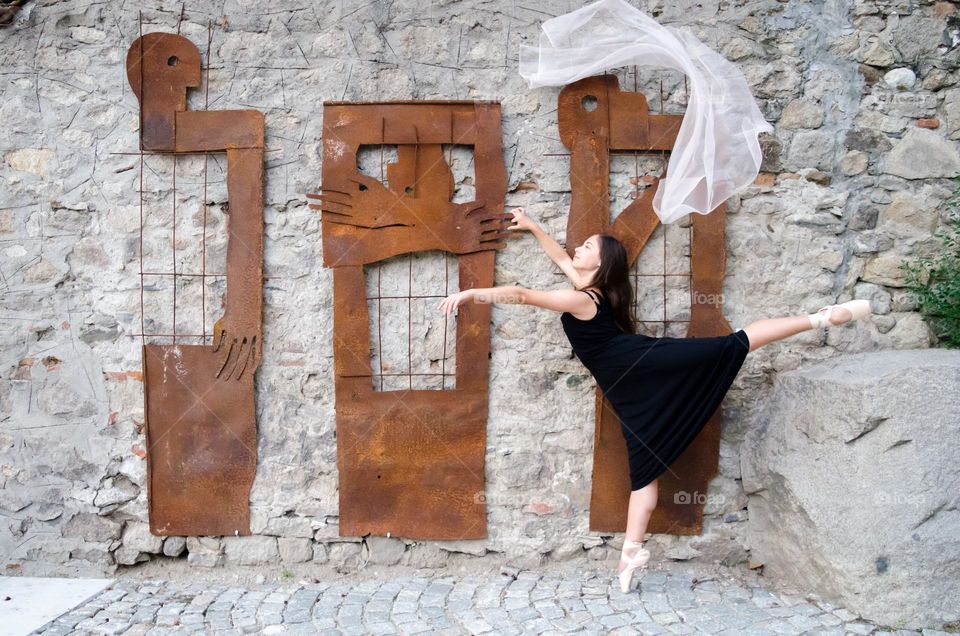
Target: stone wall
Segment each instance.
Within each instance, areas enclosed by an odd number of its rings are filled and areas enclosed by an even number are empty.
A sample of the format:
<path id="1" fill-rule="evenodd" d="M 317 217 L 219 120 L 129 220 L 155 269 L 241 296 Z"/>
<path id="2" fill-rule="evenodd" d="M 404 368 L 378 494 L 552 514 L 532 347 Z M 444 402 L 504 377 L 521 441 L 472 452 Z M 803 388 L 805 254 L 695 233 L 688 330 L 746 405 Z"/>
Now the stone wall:
<path id="1" fill-rule="evenodd" d="M 489 538 L 481 541 L 433 542 L 339 537 L 331 330 L 332 275 L 321 264 L 320 225 L 304 196 L 319 183 L 323 100 L 493 99 L 502 101 L 504 156 L 509 173 L 508 205 L 524 205 L 562 242 L 570 196 L 568 161 L 556 131 L 556 89 L 529 90 L 517 72 L 518 45 L 537 41 L 540 21 L 578 6 L 550 0 L 525 8 L 511 2 L 306 2 L 276 5 L 252 2 L 120 3 L 29 1 L 0 33 L 0 177 L 0 347 L 0 551 L 7 574 L 103 573 L 149 559 L 186 556 L 192 565 L 321 562 L 346 570 L 366 562 L 435 566 L 476 558 L 608 558 L 617 550 L 588 529 L 595 383 L 571 353 L 555 313 L 509 304 L 493 308 L 487 479 Z M 779 373 L 849 352 L 929 347 L 932 337 L 903 286 L 900 259 L 937 249 L 933 233 L 946 219 L 943 204 L 960 169 L 957 6 L 949 2 L 765 2 L 747 4 L 650 2 L 638 5 L 664 24 L 685 27 L 740 66 L 776 133 L 763 139 L 766 160 L 756 184 L 730 202 L 724 312 L 734 330 L 762 317 L 813 312 L 827 303 L 870 297 L 878 310 L 873 320 L 833 330 L 810 331 L 751 353 L 726 401 L 719 475 L 712 483 L 703 537 L 657 537 L 670 554 L 741 562 L 746 511 L 738 459 L 747 421 Z M 264 359 L 258 373 L 259 466 L 251 496 L 253 537 L 155 538 L 147 530 L 141 361 L 140 206 L 137 104 L 123 72 L 126 50 L 139 34 L 140 8 L 144 31 L 180 31 L 204 52 L 211 24 L 209 91 L 191 95 L 191 108 L 257 108 L 267 115 Z M 224 161 L 215 156 L 178 161 L 178 235 L 187 247 L 199 241 L 203 202 L 208 201 L 210 272 L 223 260 Z M 160 262 L 168 246 L 171 158 L 145 160 L 145 262 Z M 497 254 L 496 283 L 558 289 L 566 284 L 529 234 Z M 682 76 L 642 68 L 635 78 L 655 111 L 682 112 L 686 98 Z M 163 326 L 167 287 L 152 280 L 143 309 L 148 327 Z M 622 209 L 636 162 L 616 159 L 611 180 L 615 211 Z M 188 303 L 179 318 L 203 324 L 199 311 Z M 644 158 L 640 170 L 659 175 L 659 163 Z M 633 88 L 633 71 L 620 72 L 623 86 Z M 199 190 L 205 169 L 210 192 Z"/>

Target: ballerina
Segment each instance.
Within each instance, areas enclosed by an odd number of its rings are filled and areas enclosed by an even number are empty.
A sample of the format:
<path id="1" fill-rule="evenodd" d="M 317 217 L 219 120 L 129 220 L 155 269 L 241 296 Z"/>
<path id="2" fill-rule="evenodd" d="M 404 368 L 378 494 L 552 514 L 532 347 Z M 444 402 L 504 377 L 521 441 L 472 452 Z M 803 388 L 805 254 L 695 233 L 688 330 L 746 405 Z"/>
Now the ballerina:
<path id="1" fill-rule="evenodd" d="M 814 314 L 760 319 L 729 335 L 691 338 L 652 337 L 636 333 L 630 311 L 633 301 L 626 250 L 620 241 L 607 233 L 593 234 L 575 249 L 573 258 L 520 207 L 510 211 L 514 217 L 508 229 L 531 231 L 543 249 L 569 279 L 575 289 L 539 290 L 515 286 L 469 289 L 449 295 L 438 305 L 443 314 L 451 314 L 465 302 L 533 305 L 561 313 L 561 324 L 579 360 L 590 371 L 619 418 L 627 448 L 631 483 L 625 537 L 617 573 L 623 593 L 629 591 L 634 572 L 646 565 L 651 553 L 643 546 L 649 519 L 656 506 L 658 495 L 657 479 L 689 445 L 718 408 L 749 351 L 810 329 L 843 324 L 871 313 L 868 300 L 857 300 L 823 307 Z"/>

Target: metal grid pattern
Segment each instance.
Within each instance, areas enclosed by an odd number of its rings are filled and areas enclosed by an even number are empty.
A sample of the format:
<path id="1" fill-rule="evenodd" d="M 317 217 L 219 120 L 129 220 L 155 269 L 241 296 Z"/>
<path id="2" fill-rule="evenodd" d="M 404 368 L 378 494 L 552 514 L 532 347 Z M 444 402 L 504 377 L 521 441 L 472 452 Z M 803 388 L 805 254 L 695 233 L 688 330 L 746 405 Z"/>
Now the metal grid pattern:
<path id="1" fill-rule="evenodd" d="M 208 309 L 207 305 L 208 281 L 224 282 L 227 274 L 207 271 L 207 256 L 210 151 L 203 151 L 202 188 L 202 215 L 200 245 L 200 269 L 192 272 L 177 268 L 177 227 L 178 223 L 177 198 L 179 192 L 177 184 L 178 163 L 179 157 L 197 155 L 192 151 L 160 150 L 140 151 L 135 152 L 112 152 L 111 155 L 128 155 L 137 157 L 139 170 L 137 191 L 139 207 L 138 242 L 138 262 L 140 331 L 126 336 L 140 338 L 142 344 L 167 342 L 171 343 L 212 344 L 213 333 L 207 330 Z M 147 232 L 148 214 L 156 213 L 160 224 L 165 220 L 162 208 L 146 204 L 146 197 L 158 191 L 145 186 L 145 175 L 152 174 L 157 177 L 159 188 L 169 172 L 171 190 L 171 202 L 169 206 L 171 235 L 170 240 L 169 269 L 163 269 L 160 258 L 148 266 L 145 262 L 145 236 Z M 178 308 L 177 298 L 180 287 L 193 278 L 200 278 L 200 333 L 178 330 L 177 314 Z M 147 318 L 146 294 L 162 290 L 161 284 L 169 285 L 171 298 L 169 307 L 160 307 L 160 311 L 167 310 L 171 317 L 168 329 L 148 330 L 148 322 L 157 323 L 162 321 Z M 206 46 L 200 71 L 203 95 L 204 111 L 209 109 L 209 75 L 213 30 L 212 21 L 208 21 Z M 137 46 L 141 60 L 145 54 L 144 46 L 143 17 L 141 11 L 138 21 L 139 38 Z M 138 92 L 143 95 L 144 80 L 142 67 L 138 76 L 139 87 Z M 142 107 L 138 112 L 140 130 L 144 130 L 144 113 Z M 172 55 L 167 63 L 175 67 L 181 62 Z M 150 165 L 152 159 L 164 163 Z M 176 32 L 180 34 L 180 21 Z"/>
<path id="2" fill-rule="evenodd" d="M 364 266 L 368 292 L 367 297 L 371 327 L 372 363 L 373 368 L 372 379 L 374 390 L 381 391 L 408 389 L 432 389 L 447 390 L 456 388 L 456 342 L 447 318 L 435 308 L 444 297 L 458 290 L 450 287 L 459 277 L 457 258 L 447 253 L 433 251 L 425 253 L 412 253 Z M 392 360 L 384 350 L 384 342 L 392 336 L 391 332 L 406 333 L 405 369 L 394 371 L 400 360 Z M 413 290 L 431 269 L 442 266 L 443 270 L 442 294 L 414 294 Z M 396 311 L 388 311 L 391 307 L 406 306 L 406 330 L 396 323 Z M 415 342 L 414 333 L 421 323 L 414 320 L 414 306 L 427 328 L 421 339 Z M 440 346 L 436 345 L 436 337 L 429 339 L 430 333 L 438 323 L 443 326 L 439 328 Z M 439 361 L 440 369 L 435 371 L 414 371 L 432 365 Z M 439 348 L 439 360 L 429 356 Z M 405 279 L 405 285 L 399 281 L 400 276 Z"/>

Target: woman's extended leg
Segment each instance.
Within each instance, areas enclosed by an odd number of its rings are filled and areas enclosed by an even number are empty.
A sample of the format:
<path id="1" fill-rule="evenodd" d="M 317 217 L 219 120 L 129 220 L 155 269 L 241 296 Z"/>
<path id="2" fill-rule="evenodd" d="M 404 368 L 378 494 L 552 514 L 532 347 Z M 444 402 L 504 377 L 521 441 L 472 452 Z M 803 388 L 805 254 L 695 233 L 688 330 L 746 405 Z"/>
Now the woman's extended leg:
<path id="1" fill-rule="evenodd" d="M 658 483 L 656 479 L 649 484 L 638 490 L 631 491 L 628 508 L 625 538 L 635 542 L 642 542 L 645 535 L 649 519 L 656 506 L 658 498 Z M 633 556 L 638 548 L 632 547 L 623 550 L 617 572 L 622 572 L 626 564 L 626 560 Z"/>
<path id="2" fill-rule="evenodd" d="M 747 334 L 750 344 L 750 352 L 764 345 L 802 332 L 813 328 L 811 320 L 807 315 L 764 319 L 753 322 L 742 328 Z M 835 308 L 831 318 L 831 323 L 837 325 L 848 321 L 852 318 L 852 314 L 847 308 Z"/>

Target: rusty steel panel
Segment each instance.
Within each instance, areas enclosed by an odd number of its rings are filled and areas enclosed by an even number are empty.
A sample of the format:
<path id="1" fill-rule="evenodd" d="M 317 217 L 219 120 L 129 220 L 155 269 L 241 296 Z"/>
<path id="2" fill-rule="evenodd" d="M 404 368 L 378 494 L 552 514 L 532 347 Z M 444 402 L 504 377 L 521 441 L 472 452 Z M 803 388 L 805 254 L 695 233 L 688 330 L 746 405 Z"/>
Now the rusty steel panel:
<path id="1" fill-rule="evenodd" d="M 255 421 L 253 374 L 246 372 L 236 379 L 217 380 L 222 363 L 206 345 L 149 345 L 143 346 L 148 475 L 147 490 L 151 533 L 161 536 L 201 536 L 249 534 L 249 492 L 255 473 L 257 450 L 256 429 L 248 424 Z"/>
<path id="2" fill-rule="evenodd" d="M 127 79 L 140 104 L 140 148 L 145 151 L 173 151 L 175 146 L 175 119 L 178 112 L 186 111 L 187 89 L 199 87 L 201 78 L 201 60 L 199 51 L 195 45 L 187 39 L 177 35 L 157 32 L 144 35 L 137 39 L 130 48 L 126 60 Z"/>
<path id="3" fill-rule="evenodd" d="M 213 325 L 213 345 L 177 345 L 175 329 L 173 345 L 143 344 L 149 520 L 154 535 L 249 535 L 249 493 L 256 473 L 257 452 L 254 374 L 260 363 L 262 346 L 264 116 L 257 110 L 187 112 L 186 89 L 200 85 L 201 64 L 199 51 L 188 39 L 172 33 L 151 33 L 138 38 L 129 49 L 126 64 L 128 80 L 140 103 L 141 151 L 186 153 L 225 152 L 227 158 L 228 232 L 224 313 Z"/>
<path id="4" fill-rule="evenodd" d="M 673 148 L 683 115 L 649 114 L 646 97 L 642 93 L 621 91 L 615 74 L 586 78 L 565 87 L 558 96 L 558 126 L 562 142 L 570 151 L 571 205 L 567 228 L 568 253 L 592 234 L 606 232 L 616 236 L 626 246 L 629 264 L 633 264 L 660 222 L 653 209 L 652 200 L 666 171 L 610 223 L 609 192 L 609 153 L 616 150 L 667 151 Z M 648 524 L 649 533 L 698 534 L 702 531 L 702 504 L 676 503 L 673 496 L 678 491 L 706 493 L 708 483 L 717 472 L 721 414 L 719 407 L 692 444 L 658 480 L 659 503 Z M 625 532 L 630 486 L 626 446 L 617 414 L 598 386 L 596 391 L 594 453 L 590 517 L 590 530 Z M 732 330 L 723 316 L 721 303 L 696 302 L 700 299 L 721 298 L 725 266 L 725 203 L 706 215 L 692 214 L 691 258 L 691 318 L 686 337 L 726 335 Z"/>
<path id="5" fill-rule="evenodd" d="M 487 537 L 484 485 L 488 391 L 489 328 L 492 305 L 467 303 L 459 308 L 456 320 L 456 389 L 375 391 L 372 382 L 370 330 L 363 266 L 396 255 L 438 249 L 459 255 L 459 289 L 493 286 L 495 252 L 511 235 L 504 225 L 512 217 L 502 212 L 507 180 L 502 154 L 499 103 L 464 101 L 422 102 L 355 103 L 331 102 L 324 103 L 322 193 L 307 195 L 321 212 L 324 265 L 334 269 L 334 352 L 340 536 L 385 535 L 424 539 L 473 539 Z M 442 153 L 442 144 L 473 145 L 476 201 L 460 204 L 451 202 L 454 188 L 453 174 Z M 357 154 L 361 145 L 397 145 L 397 161 L 386 166 L 387 185 L 358 171 Z"/>
<path id="6" fill-rule="evenodd" d="M 262 149 L 264 136 L 264 116 L 262 112 L 254 110 L 240 110 L 236 111 L 192 111 L 176 113 L 176 152 L 213 152 L 231 149 Z"/>

